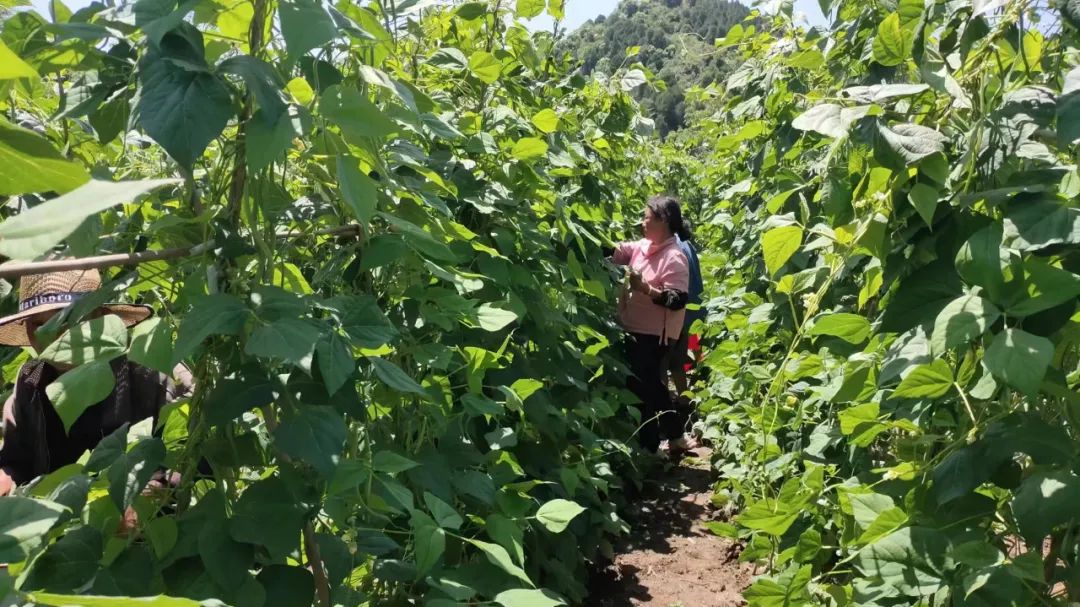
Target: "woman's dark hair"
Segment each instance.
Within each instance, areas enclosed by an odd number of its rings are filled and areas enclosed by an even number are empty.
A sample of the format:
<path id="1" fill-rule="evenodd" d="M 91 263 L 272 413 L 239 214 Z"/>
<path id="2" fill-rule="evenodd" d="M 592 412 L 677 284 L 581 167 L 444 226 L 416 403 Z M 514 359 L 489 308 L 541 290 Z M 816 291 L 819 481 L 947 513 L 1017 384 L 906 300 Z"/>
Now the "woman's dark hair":
<path id="1" fill-rule="evenodd" d="M 669 227 L 672 233 L 679 236 L 679 238 L 685 241 L 689 241 L 691 237 L 689 226 L 684 222 L 679 201 L 673 196 L 665 194 L 661 194 L 650 198 L 646 206 L 652 211 L 653 215 L 665 222 Z"/>

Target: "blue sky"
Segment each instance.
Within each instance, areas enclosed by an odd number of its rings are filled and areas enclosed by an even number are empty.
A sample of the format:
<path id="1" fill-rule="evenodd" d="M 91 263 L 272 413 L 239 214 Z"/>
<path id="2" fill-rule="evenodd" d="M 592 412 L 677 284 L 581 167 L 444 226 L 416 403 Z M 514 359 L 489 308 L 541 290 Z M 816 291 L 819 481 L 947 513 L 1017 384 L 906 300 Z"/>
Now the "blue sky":
<path id="1" fill-rule="evenodd" d="M 566 0 L 566 17 L 563 25 L 568 30 L 573 30 L 586 21 L 602 14 L 609 14 L 613 12 L 619 0 Z M 825 22 L 816 0 L 795 0 L 795 10 L 806 14 L 810 24 L 821 24 Z M 552 24 L 551 18 L 546 16 L 535 19 L 530 25 L 535 29 L 549 29 Z M 32 0 L 32 4 L 42 15 L 48 15 L 49 0 Z M 63 0 L 69 8 L 75 10 L 88 4 L 90 0 Z"/>

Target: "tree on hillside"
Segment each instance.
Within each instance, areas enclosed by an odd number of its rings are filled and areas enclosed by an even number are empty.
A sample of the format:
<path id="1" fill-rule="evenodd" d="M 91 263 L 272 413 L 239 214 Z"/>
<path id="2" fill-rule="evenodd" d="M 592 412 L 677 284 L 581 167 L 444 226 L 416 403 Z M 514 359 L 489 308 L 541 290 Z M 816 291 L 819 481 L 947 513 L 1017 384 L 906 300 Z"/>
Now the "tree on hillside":
<path id="1" fill-rule="evenodd" d="M 713 40 L 724 36 L 730 27 L 742 21 L 750 11 L 738 2 L 725 0 L 624 0 L 610 16 L 601 16 L 585 24 L 563 41 L 562 48 L 581 61 L 583 73 L 610 73 L 628 61 L 639 61 L 667 83 L 666 91 L 641 90 L 637 93 L 639 100 L 652 115 L 662 136 L 685 125 L 686 106 L 685 91 L 694 86 L 703 86 L 724 79 L 731 70 L 729 54 L 716 51 Z M 639 46 L 639 53 L 634 58 L 627 58 L 627 49 Z"/>

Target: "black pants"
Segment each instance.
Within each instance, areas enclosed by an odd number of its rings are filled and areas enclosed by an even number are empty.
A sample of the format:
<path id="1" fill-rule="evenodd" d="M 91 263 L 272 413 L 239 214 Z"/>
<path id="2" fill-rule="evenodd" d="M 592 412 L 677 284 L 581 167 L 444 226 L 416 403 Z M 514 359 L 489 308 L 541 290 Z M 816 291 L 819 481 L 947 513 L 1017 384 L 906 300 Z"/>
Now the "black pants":
<path id="1" fill-rule="evenodd" d="M 677 438 L 682 432 L 679 416 L 675 414 L 666 383 L 666 355 L 670 345 L 662 342 L 658 336 L 628 333 L 625 342 L 626 354 L 632 374 L 628 379 L 627 386 L 642 402 L 640 407 L 643 426 L 639 434 L 639 441 L 643 449 L 654 452 L 658 449 L 662 433 L 664 438 Z"/>

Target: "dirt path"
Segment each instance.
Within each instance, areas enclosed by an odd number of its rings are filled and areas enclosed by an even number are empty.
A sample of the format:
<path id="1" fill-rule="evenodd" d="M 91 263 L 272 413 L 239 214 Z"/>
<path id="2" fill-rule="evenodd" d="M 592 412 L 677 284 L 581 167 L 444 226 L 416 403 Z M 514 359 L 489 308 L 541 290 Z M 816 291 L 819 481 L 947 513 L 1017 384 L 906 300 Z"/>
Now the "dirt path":
<path id="1" fill-rule="evenodd" d="M 588 604 L 603 607 L 651 606 L 656 607 L 725 607 L 746 605 L 739 594 L 752 580 L 751 566 L 737 562 L 738 547 L 729 540 L 715 536 L 702 526 L 706 522 L 719 519 L 719 514 L 710 504 L 711 484 L 715 474 L 708 469 L 709 450 L 700 448 L 679 466 L 668 472 L 668 480 L 643 493 L 634 512 L 628 514 L 633 531 L 617 548 L 616 562 L 596 574 L 590 582 L 591 592 Z"/>

